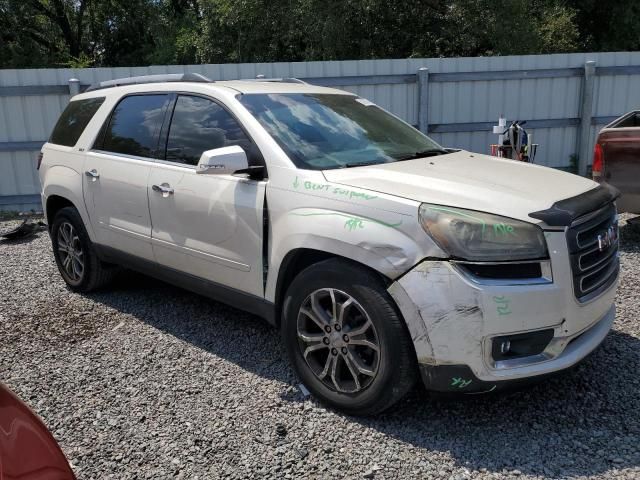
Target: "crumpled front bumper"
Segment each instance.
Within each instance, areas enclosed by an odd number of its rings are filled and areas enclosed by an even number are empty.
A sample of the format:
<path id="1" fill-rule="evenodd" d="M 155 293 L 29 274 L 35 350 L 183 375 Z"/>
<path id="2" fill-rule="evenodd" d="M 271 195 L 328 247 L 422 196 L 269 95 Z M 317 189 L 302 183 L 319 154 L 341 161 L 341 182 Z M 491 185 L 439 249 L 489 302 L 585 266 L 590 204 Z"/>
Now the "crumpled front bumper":
<path id="1" fill-rule="evenodd" d="M 509 370 L 496 371 L 495 379 L 487 380 L 479 379 L 468 365 L 441 365 L 423 364 L 419 365 L 421 376 L 425 385 L 429 390 L 439 392 L 486 393 L 506 388 L 511 388 L 555 375 L 565 370 L 572 368 L 597 348 L 607 335 L 613 323 L 615 315 L 615 308 L 613 305 L 609 312 L 593 326 L 586 331 L 572 337 L 564 350 L 556 357 L 521 367 L 515 367 Z"/>
<path id="2" fill-rule="evenodd" d="M 476 393 L 496 390 L 506 384 L 539 378 L 572 367 L 590 353 L 603 341 L 611 327 L 615 316 L 614 301 L 617 279 L 606 291 L 587 303 L 577 301 L 572 290 L 570 267 L 562 250 L 553 248 L 554 238 L 549 238 L 554 279 L 546 283 L 513 285 L 475 282 L 453 263 L 445 260 L 425 260 L 404 275 L 390 286 L 389 291 L 403 314 L 414 344 L 423 380 L 429 390 L 445 392 Z M 505 362 L 493 361 L 491 347 L 493 337 L 528 332 L 553 328 L 553 338 L 542 354 Z M 559 247 L 563 239 L 560 233 L 557 238 Z"/>

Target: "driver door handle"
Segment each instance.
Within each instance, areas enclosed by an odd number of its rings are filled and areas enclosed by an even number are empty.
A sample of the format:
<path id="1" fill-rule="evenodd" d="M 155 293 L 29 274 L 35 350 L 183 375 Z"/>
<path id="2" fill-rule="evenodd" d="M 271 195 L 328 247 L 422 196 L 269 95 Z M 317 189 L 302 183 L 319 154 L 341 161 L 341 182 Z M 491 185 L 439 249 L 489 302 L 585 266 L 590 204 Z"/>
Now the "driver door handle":
<path id="1" fill-rule="evenodd" d="M 166 183 L 164 183 L 160 185 L 152 185 L 152 190 L 156 192 L 162 193 L 165 197 L 174 193 L 174 189 L 170 187 L 170 185 Z"/>
<path id="2" fill-rule="evenodd" d="M 85 171 L 85 175 L 90 178 L 94 180 L 99 178 L 100 176 L 96 169 L 92 169 L 92 170 Z"/>

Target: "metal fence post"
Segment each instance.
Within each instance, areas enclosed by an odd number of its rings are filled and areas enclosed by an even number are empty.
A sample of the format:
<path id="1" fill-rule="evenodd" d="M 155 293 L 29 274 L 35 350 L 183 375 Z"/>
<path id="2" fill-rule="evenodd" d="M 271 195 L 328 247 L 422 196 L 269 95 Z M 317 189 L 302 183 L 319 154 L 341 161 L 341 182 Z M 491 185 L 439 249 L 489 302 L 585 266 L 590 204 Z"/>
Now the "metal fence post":
<path id="1" fill-rule="evenodd" d="M 417 72 L 418 92 L 418 127 L 420 131 L 426 134 L 428 133 L 428 93 L 429 69 L 425 67 L 420 67 Z"/>
<path id="2" fill-rule="evenodd" d="M 76 78 L 72 78 L 68 80 L 70 97 L 71 96 L 72 97 L 80 93 L 80 80 Z"/>
<path id="3" fill-rule="evenodd" d="M 588 166 L 591 162 L 592 149 L 590 143 L 590 134 L 592 118 L 594 84 L 596 65 L 596 61 L 587 61 L 584 66 L 584 76 L 581 100 L 580 121 L 580 128 L 578 136 L 578 174 L 582 176 L 587 176 Z"/>

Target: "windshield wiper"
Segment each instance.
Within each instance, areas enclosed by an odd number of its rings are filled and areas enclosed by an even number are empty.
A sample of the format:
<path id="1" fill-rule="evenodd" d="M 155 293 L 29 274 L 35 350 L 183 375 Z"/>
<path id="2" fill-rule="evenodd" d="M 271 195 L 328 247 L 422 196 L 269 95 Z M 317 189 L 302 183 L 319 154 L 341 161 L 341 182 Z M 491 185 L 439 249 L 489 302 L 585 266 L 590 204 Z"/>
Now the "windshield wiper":
<path id="1" fill-rule="evenodd" d="M 452 153 L 444 149 L 429 149 L 402 156 L 396 158 L 396 161 L 400 161 L 416 159 L 440 155 L 444 155 Z"/>
<path id="2" fill-rule="evenodd" d="M 372 165 L 376 165 L 385 162 L 379 162 L 375 161 L 377 162 L 357 162 L 347 163 L 340 166 L 339 168 L 350 168 L 364 166 Z"/>
<path id="3" fill-rule="evenodd" d="M 401 161 L 415 159 L 434 156 L 439 155 L 445 155 L 453 152 L 444 149 L 429 149 L 394 158 L 392 162 Z M 386 163 L 393 163 L 391 162 L 379 162 L 376 161 L 372 162 L 357 162 L 347 163 L 340 166 L 340 168 L 349 168 L 372 165 L 376 165 Z"/>

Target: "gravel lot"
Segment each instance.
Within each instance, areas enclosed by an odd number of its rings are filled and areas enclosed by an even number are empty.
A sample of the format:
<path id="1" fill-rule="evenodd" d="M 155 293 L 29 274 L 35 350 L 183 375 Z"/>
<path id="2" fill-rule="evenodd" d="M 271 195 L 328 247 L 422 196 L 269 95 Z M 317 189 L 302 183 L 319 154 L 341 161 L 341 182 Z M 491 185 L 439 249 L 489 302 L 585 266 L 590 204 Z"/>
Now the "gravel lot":
<path id="1" fill-rule="evenodd" d="M 0 379 L 31 405 L 53 431 L 80 479 L 131 478 L 451 478 L 640 478 L 640 319 L 640 235 L 626 225 L 622 229 L 623 274 L 614 329 L 599 350 L 573 372 L 523 392 L 455 401 L 433 400 L 420 387 L 392 411 L 372 419 L 351 418 L 326 409 L 303 396 L 284 356 L 277 332 L 257 318 L 137 274 L 125 272 L 111 290 L 84 296 L 68 292 L 56 270 L 47 233 L 16 243 L 0 242 Z"/>

